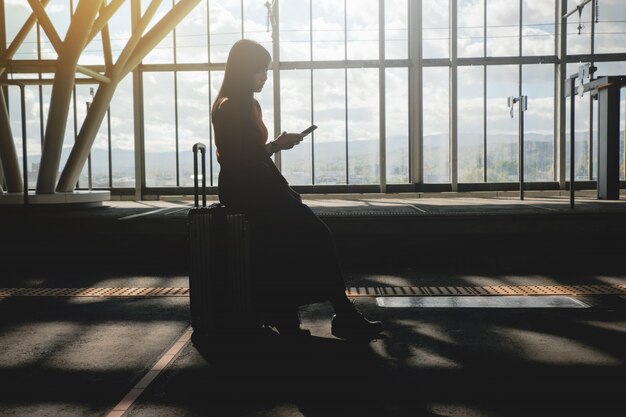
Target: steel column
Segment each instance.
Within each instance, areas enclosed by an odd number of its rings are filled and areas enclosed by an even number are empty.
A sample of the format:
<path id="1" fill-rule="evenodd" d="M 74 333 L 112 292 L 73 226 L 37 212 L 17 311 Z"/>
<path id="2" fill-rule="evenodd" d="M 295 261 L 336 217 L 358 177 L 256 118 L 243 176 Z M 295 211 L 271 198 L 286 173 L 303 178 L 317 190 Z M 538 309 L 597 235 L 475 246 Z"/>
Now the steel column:
<path id="1" fill-rule="evenodd" d="M 134 48 L 129 48 L 131 40 L 114 66 L 110 84 L 102 84 L 98 90 L 71 153 L 65 168 L 62 173 L 57 190 L 61 192 L 72 191 L 81 171 L 111 101 L 116 88 L 120 80 L 138 65 L 145 56 L 198 4 L 200 0 L 181 0 L 144 36 L 138 40 Z M 138 30 L 133 33 L 133 37 L 148 24 L 147 12 L 140 20 Z M 152 1 L 151 7 L 158 2 Z"/>
<path id="2" fill-rule="evenodd" d="M 449 28 L 450 38 L 450 58 L 449 89 L 450 93 L 449 102 L 449 107 L 450 111 L 449 118 L 449 148 L 450 152 L 449 159 L 449 172 L 452 191 L 456 192 L 458 189 L 458 125 L 457 121 L 458 111 L 458 92 L 457 33 L 457 0 L 450 0 L 450 24 Z"/>
<path id="3" fill-rule="evenodd" d="M 91 2 L 80 2 L 74 14 L 65 39 L 59 52 L 59 56 L 57 61 L 55 79 L 52 90 L 47 123 L 37 184 L 37 193 L 48 194 L 54 193 L 59 167 L 64 136 L 76 71 L 76 67 L 81 54 L 87 43 L 88 36 L 102 0 Z"/>
<path id="4" fill-rule="evenodd" d="M 385 4 L 384 0 L 379 0 L 379 58 L 380 62 L 379 75 L 379 173 L 380 189 L 381 193 L 386 193 L 387 189 L 386 166 L 386 85 L 385 62 L 386 47 L 385 42 Z"/>
<path id="5" fill-rule="evenodd" d="M 410 60 L 409 75 L 409 124 L 410 182 L 421 185 L 423 182 L 423 144 L 422 139 L 423 135 L 422 114 L 422 45 L 421 41 L 422 37 L 422 0 L 408 1 L 409 25 L 409 56 Z"/>
<path id="6" fill-rule="evenodd" d="M 3 171 L 8 192 L 23 192 L 23 183 L 20 171 L 18 159 L 12 132 L 7 104 L 4 94 L 4 89 L 0 87 L 0 160 L 2 161 Z"/>
<path id="7" fill-rule="evenodd" d="M 23 186 L 24 200 L 24 204 L 28 204 L 28 164 L 27 141 L 27 126 L 26 117 L 25 94 L 25 85 L 19 85 L 20 91 L 21 122 L 22 140 L 22 156 L 23 160 L 22 162 L 23 174 L 24 188 Z"/>
<path id="8" fill-rule="evenodd" d="M 567 76 L 566 54 L 567 50 L 567 19 L 562 17 L 567 8 L 567 0 L 559 0 L 557 8 L 557 20 L 560 20 L 560 25 L 557 25 L 558 30 L 557 39 L 558 44 L 557 53 L 559 62 L 556 66 L 555 81 L 555 110 L 556 114 L 555 121 L 555 128 L 556 156 L 555 160 L 556 166 L 556 179 L 559 183 L 561 189 L 566 189 L 566 98 L 564 93 Z"/>
<path id="9" fill-rule="evenodd" d="M 598 94 L 598 165 L 598 199 L 619 200 L 619 167 L 620 127 L 620 85 L 609 85 L 608 87 L 599 89 Z"/>
<path id="10" fill-rule="evenodd" d="M 570 181 L 569 185 L 570 189 L 570 209 L 575 209 L 575 137 L 575 95 L 576 97 L 575 88 L 575 77 L 571 77 L 569 81 L 570 85 L 570 155 Z"/>

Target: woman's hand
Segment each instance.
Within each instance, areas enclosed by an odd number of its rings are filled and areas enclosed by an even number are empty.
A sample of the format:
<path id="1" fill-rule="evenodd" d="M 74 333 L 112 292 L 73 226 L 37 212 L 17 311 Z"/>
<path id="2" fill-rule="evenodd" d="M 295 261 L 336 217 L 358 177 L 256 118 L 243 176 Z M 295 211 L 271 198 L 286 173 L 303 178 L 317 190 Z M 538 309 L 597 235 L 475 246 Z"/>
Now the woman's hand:
<path id="1" fill-rule="evenodd" d="M 300 133 L 291 133 L 283 132 L 279 137 L 275 139 L 277 145 L 280 150 L 285 150 L 293 148 L 294 146 L 298 144 L 303 140 L 304 136 Z"/>

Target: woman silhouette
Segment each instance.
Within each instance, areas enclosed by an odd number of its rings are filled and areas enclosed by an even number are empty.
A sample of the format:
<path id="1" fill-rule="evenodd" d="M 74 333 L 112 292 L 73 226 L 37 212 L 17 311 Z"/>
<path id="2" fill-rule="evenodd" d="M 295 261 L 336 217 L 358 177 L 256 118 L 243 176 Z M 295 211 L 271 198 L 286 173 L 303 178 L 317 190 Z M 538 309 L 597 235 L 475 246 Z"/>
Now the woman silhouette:
<path id="1" fill-rule="evenodd" d="M 303 134 L 283 132 L 276 140 L 268 142 L 268 131 L 262 120 L 261 108 L 253 95 L 263 89 L 271 59 L 270 54 L 257 42 L 244 39 L 235 43 L 229 53 L 222 85 L 212 107 L 212 120 L 219 164 L 219 200 L 232 211 L 246 214 L 250 224 L 251 233 L 253 289 L 257 311 L 262 314 L 264 322 L 273 326 L 284 336 L 302 336 L 310 332 L 300 329 L 298 306 L 329 300 L 335 310 L 331 330 L 334 336 L 346 339 L 370 338 L 383 331 L 382 323 L 366 320 L 345 295 L 345 285 L 330 230 L 301 200 L 300 195 L 292 190 L 270 157 L 276 152 L 293 148 L 303 140 Z"/>

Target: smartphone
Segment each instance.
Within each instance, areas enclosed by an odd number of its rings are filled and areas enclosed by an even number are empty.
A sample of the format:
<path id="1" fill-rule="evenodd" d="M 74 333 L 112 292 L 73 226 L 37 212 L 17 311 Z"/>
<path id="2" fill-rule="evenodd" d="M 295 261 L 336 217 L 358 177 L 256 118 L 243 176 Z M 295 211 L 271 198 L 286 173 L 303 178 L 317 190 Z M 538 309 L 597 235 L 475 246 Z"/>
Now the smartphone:
<path id="1" fill-rule="evenodd" d="M 300 133 L 303 134 L 305 136 L 309 134 L 314 131 L 317 127 L 316 125 L 312 125 Z"/>

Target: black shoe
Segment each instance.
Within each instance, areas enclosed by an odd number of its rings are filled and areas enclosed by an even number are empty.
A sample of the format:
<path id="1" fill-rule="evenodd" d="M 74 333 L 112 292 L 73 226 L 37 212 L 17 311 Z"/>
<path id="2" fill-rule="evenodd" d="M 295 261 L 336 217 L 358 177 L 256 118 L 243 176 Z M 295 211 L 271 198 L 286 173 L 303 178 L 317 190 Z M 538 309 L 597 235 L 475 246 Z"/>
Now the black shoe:
<path id="1" fill-rule="evenodd" d="M 331 327 L 331 333 L 336 337 L 348 340 L 371 340 L 385 330 L 381 321 L 369 321 L 359 312 L 355 310 L 354 312 L 337 315 L 333 316 Z"/>

